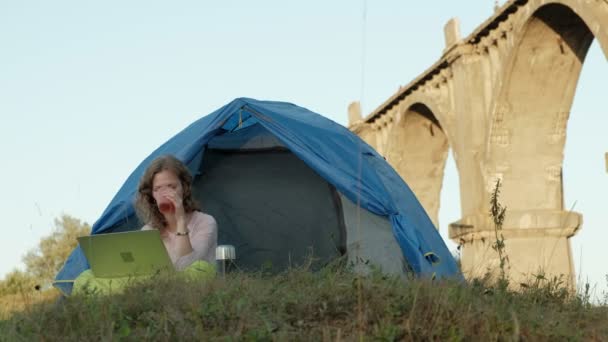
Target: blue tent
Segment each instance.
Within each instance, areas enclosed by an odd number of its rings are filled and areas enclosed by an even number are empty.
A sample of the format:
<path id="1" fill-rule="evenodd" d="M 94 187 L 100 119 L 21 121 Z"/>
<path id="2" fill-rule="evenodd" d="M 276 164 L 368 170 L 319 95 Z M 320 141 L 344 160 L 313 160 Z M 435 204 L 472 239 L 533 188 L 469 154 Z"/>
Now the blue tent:
<path id="1" fill-rule="evenodd" d="M 377 216 L 385 218 L 389 225 L 392 239 L 411 270 L 420 276 L 461 277 L 459 269 L 439 234 L 414 194 L 384 158 L 357 136 L 344 127 L 320 115 L 290 103 L 263 101 L 246 98 L 238 98 L 212 113 L 196 121 L 158 148 L 139 165 L 128 178 L 92 228 L 92 234 L 97 234 L 117 231 L 117 227 L 124 227 L 126 222 L 131 222 L 130 230 L 136 228 L 132 225 L 136 220 L 133 206 L 139 180 L 150 162 L 160 155 L 172 154 L 185 163 L 195 175 L 207 165 L 204 156 L 216 145 L 221 145 L 229 149 L 242 148 L 256 136 L 260 137 L 264 131 L 268 139 L 258 139 L 263 144 L 278 144 L 288 150 L 304 164 L 338 191 L 345 198 Z M 56 277 L 54 285 L 65 293 L 70 293 L 74 279 L 89 266 L 80 248 L 75 248 Z M 240 168 L 239 173 L 248 174 L 248 168 Z M 221 233 L 223 223 L 218 221 Z"/>

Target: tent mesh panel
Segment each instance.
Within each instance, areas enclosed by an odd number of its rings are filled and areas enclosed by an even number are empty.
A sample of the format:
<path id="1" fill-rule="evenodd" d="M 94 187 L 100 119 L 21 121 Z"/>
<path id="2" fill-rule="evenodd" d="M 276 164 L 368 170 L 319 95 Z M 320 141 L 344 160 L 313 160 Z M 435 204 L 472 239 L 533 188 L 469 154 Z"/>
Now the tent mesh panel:
<path id="1" fill-rule="evenodd" d="M 260 151 L 250 152 L 206 150 L 199 174 L 194 183 L 193 191 L 203 210 L 214 217 L 218 224 L 218 244 L 229 244 L 235 246 L 237 255 L 237 268 L 244 270 L 264 270 L 272 272 L 279 272 L 291 267 L 299 266 L 313 258 L 312 269 L 317 268 L 342 254 L 345 248 L 345 232 L 339 200 L 333 187 L 289 151 Z"/>

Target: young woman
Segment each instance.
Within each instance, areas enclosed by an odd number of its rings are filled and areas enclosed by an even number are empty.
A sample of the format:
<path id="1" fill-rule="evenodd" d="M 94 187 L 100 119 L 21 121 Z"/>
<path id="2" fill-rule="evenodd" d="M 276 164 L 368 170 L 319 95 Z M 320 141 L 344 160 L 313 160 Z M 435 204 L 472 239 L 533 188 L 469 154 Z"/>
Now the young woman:
<path id="1" fill-rule="evenodd" d="M 156 229 L 160 231 L 163 242 L 176 269 L 181 270 L 189 266 L 195 261 L 200 260 L 215 264 L 215 250 L 217 246 L 217 224 L 213 217 L 199 211 L 192 194 L 192 177 L 184 164 L 174 157 L 167 155 L 154 160 L 144 174 L 139 184 L 136 208 L 141 221 L 148 223 L 141 230 Z"/>
<path id="2" fill-rule="evenodd" d="M 155 159 L 149 166 L 140 180 L 136 202 L 136 210 L 141 220 L 147 224 L 141 230 L 158 229 L 163 242 L 176 269 L 194 279 L 205 280 L 215 276 L 215 250 L 217 246 L 217 224 L 214 218 L 200 211 L 192 194 L 192 177 L 184 164 L 173 156 L 167 155 Z M 129 277 L 108 279 L 95 277 L 90 270 L 86 270 L 75 279 L 73 290 L 73 294 L 100 293 L 104 294 L 120 292 L 123 288 L 136 279 Z M 145 275 L 138 279 L 146 279 Z"/>

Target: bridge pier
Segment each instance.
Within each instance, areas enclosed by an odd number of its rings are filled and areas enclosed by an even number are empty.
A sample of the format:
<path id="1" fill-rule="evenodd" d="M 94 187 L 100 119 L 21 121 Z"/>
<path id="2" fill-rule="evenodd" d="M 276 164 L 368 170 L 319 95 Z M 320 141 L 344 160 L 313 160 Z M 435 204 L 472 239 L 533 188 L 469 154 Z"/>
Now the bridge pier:
<path id="1" fill-rule="evenodd" d="M 527 283 L 541 274 L 547 278 L 559 277 L 566 285 L 572 287 L 575 283 L 574 265 L 569 240 L 582 225 L 582 215 L 569 211 L 535 210 L 537 211 L 507 211 L 502 229 L 498 233 L 504 235 L 505 245 L 504 251 L 508 261 L 505 267 L 506 272 L 512 285 Z M 500 260 L 498 254 L 492 247 L 497 239 L 497 233 L 491 217 L 488 213 L 480 213 L 462 219 L 449 225 L 449 237 L 459 243 L 461 254 L 461 268 L 466 278 L 481 278 L 489 274 L 494 277 L 498 276 L 500 271 Z"/>

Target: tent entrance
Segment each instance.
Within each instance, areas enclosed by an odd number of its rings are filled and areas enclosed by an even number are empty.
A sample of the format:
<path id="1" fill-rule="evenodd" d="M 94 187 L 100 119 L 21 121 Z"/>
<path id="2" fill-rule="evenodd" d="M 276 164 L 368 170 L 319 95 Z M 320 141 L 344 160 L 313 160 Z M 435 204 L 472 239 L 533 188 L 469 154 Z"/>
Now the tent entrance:
<path id="1" fill-rule="evenodd" d="M 235 245 L 237 256 L 237 266 L 243 270 L 256 270 L 263 268 L 272 272 L 277 272 L 306 263 L 309 257 L 314 257 L 313 268 L 318 268 L 346 252 L 346 234 L 340 198 L 334 187 L 317 174 L 287 149 L 249 150 L 223 150 L 210 148 L 205 151 L 199 172 L 194 181 L 193 192 L 203 211 L 213 216 L 218 223 L 218 244 Z"/>

